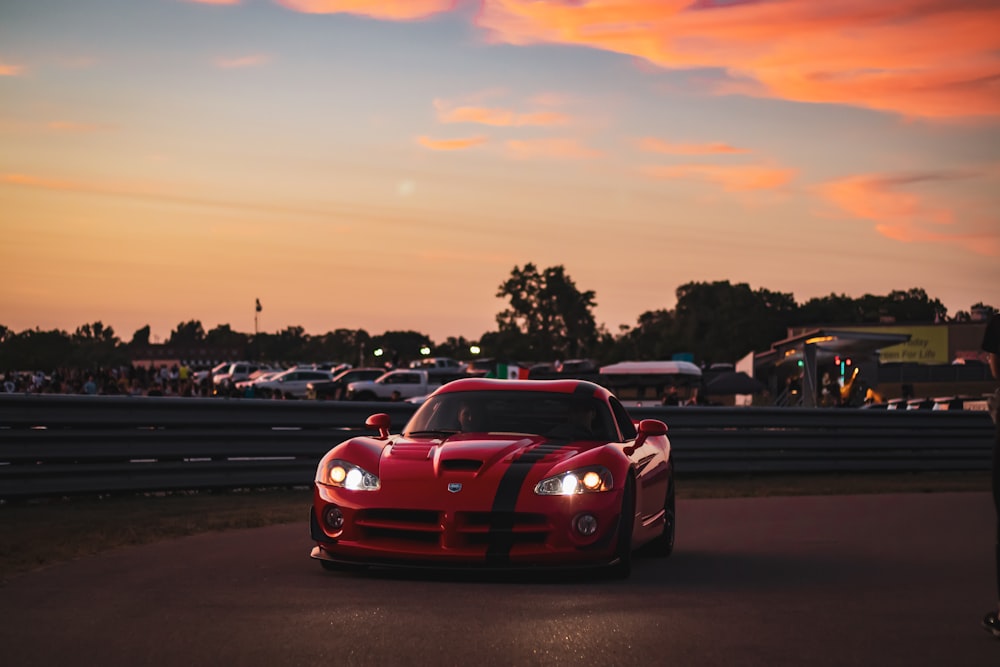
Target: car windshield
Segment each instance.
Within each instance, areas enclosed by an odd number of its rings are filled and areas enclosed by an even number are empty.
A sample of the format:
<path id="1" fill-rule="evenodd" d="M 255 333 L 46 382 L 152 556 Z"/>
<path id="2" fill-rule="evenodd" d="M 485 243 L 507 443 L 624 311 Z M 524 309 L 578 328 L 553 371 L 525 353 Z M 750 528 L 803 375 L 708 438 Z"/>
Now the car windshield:
<path id="1" fill-rule="evenodd" d="M 478 391 L 442 393 L 431 397 L 419 408 L 404 429 L 404 434 L 408 436 L 434 435 L 464 432 L 491 433 L 521 433 L 558 438 L 614 441 L 618 439 L 610 411 L 600 399 L 564 393 L 508 390 L 504 391 Z"/>

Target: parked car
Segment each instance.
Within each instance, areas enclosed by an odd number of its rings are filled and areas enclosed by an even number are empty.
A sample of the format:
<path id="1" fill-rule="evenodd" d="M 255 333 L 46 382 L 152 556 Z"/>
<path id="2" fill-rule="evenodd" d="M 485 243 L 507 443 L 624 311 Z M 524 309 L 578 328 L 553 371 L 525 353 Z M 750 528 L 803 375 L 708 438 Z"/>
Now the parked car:
<path id="1" fill-rule="evenodd" d="M 467 365 L 449 357 L 423 357 L 410 362 L 409 368 L 414 369 L 445 369 L 457 372 L 464 370 Z"/>
<path id="2" fill-rule="evenodd" d="M 398 369 L 386 372 L 375 380 L 359 381 L 350 382 L 347 387 L 346 397 L 351 400 L 373 401 L 380 400 L 400 400 L 429 394 L 439 386 L 465 376 L 463 372 L 444 369 L 417 370 L 413 369 Z"/>
<path id="3" fill-rule="evenodd" d="M 285 371 L 267 380 L 259 382 L 254 385 L 254 390 L 263 395 L 268 393 L 290 398 L 305 398 L 308 384 L 312 382 L 332 379 L 332 374 L 328 371 L 296 368 Z"/>
<path id="4" fill-rule="evenodd" d="M 378 378 L 386 372 L 384 368 L 363 367 L 344 370 L 336 374 L 329 380 L 320 380 L 307 383 L 306 398 L 314 400 L 342 400 L 346 398 L 347 385 L 352 382 L 373 380 Z"/>
<path id="5" fill-rule="evenodd" d="M 246 389 L 251 386 L 255 386 L 260 383 L 272 379 L 285 371 L 281 369 L 276 370 L 270 369 L 265 370 L 258 370 L 253 373 L 246 379 L 235 383 L 234 386 L 238 389 Z"/>
<path id="6" fill-rule="evenodd" d="M 366 424 L 379 435 L 354 437 L 334 447 L 321 459 L 315 477 L 311 532 L 315 545 L 310 555 L 326 569 L 367 565 L 508 568 L 607 566 L 617 576 L 629 576 L 634 549 L 642 548 L 661 557 L 671 554 L 674 545 L 675 507 L 672 452 L 664 422 L 649 418 L 635 424 L 619 401 L 607 389 L 583 380 L 532 380 L 458 379 L 439 388 L 418 408 L 400 434 L 393 435 L 389 414 L 372 414 Z"/>
<path id="7" fill-rule="evenodd" d="M 218 364 L 209 369 L 203 369 L 195 371 L 192 376 L 194 381 L 199 384 L 209 377 L 214 377 L 216 375 L 221 373 L 228 368 L 231 362 L 226 361 Z"/>
<path id="8" fill-rule="evenodd" d="M 269 366 L 254 362 L 241 361 L 228 364 L 219 372 L 213 372 L 213 383 L 218 387 L 226 387 L 234 385 L 238 382 L 245 380 L 252 374 L 260 370 L 274 370 Z"/>

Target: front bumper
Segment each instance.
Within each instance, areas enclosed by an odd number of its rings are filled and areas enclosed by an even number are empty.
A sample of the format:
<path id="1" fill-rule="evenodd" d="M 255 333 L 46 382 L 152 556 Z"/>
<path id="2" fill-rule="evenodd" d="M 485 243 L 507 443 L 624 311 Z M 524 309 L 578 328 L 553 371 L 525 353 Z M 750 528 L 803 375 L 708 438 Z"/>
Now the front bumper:
<path id="1" fill-rule="evenodd" d="M 542 566 L 565 567 L 609 564 L 615 561 L 621 506 L 620 494 L 613 492 L 563 497 L 545 497 L 532 494 L 522 498 L 514 512 L 494 512 L 487 502 L 455 506 L 454 497 L 424 498 L 418 507 L 400 507 L 401 503 L 382 503 L 378 492 L 347 493 L 331 487 L 316 485 L 310 519 L 312 536 L 317 545 L 310 554 L 314 558 L 341 563 L 414 567 L 481 567 L 497 569 L 518 569 Z M 598 530 L 586 537 L 574 528 L 577 518 L 585 513 L 595 518 Z M 332 530 L 325 518 L 334 507 L 339 511 L 344 523 L 339 530 Z M 357 504 L 359 498 L 366 501 L 364 505 Z"/>

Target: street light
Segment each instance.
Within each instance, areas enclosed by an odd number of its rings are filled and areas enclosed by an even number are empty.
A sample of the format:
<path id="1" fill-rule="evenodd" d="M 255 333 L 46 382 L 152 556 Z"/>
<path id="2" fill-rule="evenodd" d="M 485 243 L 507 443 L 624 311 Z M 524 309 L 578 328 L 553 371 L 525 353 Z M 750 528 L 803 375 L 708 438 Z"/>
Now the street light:
<path id="1" fill-rule="evenodd" d="M 430 354 L 431 350 L 429 346 L 423 345 L 419 350 L 420 354 L 424 356 L 426 356 Z"/>

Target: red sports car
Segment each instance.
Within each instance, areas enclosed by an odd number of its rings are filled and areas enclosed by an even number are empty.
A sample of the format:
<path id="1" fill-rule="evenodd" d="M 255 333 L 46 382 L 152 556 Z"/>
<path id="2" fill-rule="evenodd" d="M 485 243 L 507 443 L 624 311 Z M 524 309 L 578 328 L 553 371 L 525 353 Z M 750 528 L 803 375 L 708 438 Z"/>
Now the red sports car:
<path id="1" fill-rule="evenodd" d="M 392 435 L 388 414 L 373 414 L 366 423 L 380 435 L 351 438 L 328 451 L 317 468 L 311 514 L 312 556 L 327 569 L 364 565 L 508 568 L 610 566 L 612 572 L 625 578 L 631 571 L 632 552 L 640 547 L 656 555 L 669 556 L 674 545 L 675 503 L 671 449 L 664 422 L 647 418 L 636 425 L 618 400 L 607 389 L 583 380 L 527 381 L 466 379 L 444 384 L 425 401 L 399 435 Z"/>

